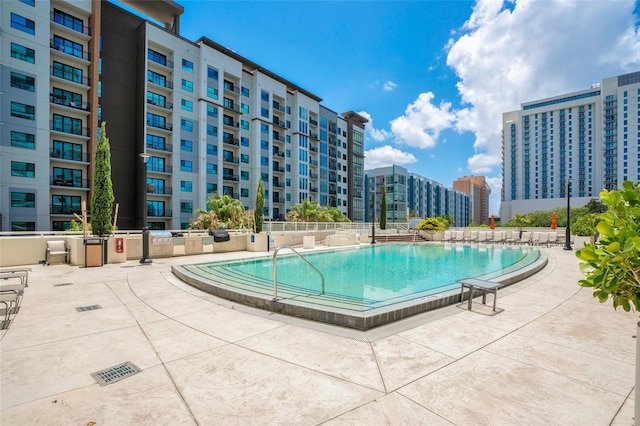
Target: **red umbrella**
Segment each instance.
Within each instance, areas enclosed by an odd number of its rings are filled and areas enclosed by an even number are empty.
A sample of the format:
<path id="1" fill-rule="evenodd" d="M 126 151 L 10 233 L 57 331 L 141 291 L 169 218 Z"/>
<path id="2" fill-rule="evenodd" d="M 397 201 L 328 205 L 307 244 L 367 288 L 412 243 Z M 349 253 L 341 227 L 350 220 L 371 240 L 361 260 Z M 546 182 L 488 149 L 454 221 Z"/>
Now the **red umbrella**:
<path id="1" fill-rule="evenodd" d="M 495 219 L 493 213 L 490 218 L 490 223 L 489 228 L 492 230 L 496 229 L 495 228 Z"/>
<path id="2" fill-rule="evenodd" d="M 557 228 L 557 220 L 556 213 L 552 213 L 551 218 L 551 229 L 554 230 Z"/>

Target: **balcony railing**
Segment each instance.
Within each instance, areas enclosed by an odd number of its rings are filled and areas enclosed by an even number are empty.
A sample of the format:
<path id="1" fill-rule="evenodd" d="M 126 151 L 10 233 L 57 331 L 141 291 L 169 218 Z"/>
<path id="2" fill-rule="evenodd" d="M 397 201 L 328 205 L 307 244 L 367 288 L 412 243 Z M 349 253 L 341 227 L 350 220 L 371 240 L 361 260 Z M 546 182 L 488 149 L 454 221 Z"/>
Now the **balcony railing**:
<path id="1" fill-rule="evenodd" d="M 147 171 L 151 172 L 164 173 L 172 173 L 172 166 L 168 165 L 162 165 L 158 164 L 148 163 L 147 166 Z"/>
<path id="2" fill-rule="evenodd" d="M 172 215 L 172 210 L 170 209 L 147 208 L 147 216 L 150 217 L 171 217 Z"/>
<path id="3" fill-rule="evenodd" d="M 149 192 L 149 194 L 160 195 L 172 195 L 172 188 L 170 187 L 160 187 L 154 186 L 154 190 L 151 192 Z"/>
<path id="4" fill-rule="evenodd" d="M 275 119 L 275 116 L 273 122 L 273 124 L 281 128 L 287 129 L 286 124 L 286 122 L 278 120 Z"/>
<path id="5" fill-rule="evenodd" d="M 315 193 L 319 192 L 318 191 L 318 188 L 316 187 L 310 187 L 310 192 Z"/>
<path id="6" fill-rule="evenodd" d="M 273 140 L 276 141 L 285 142 L 286 140 L 284 136 L 276 135 L 274 133 L 273 138 Z"/>
<path id="7" fill-rule="evenodd" d="M 54 42 L 54 39 L 50 39 L 50 47 L 55 50 L 66 54 L 86 61 L 90 61 L 90 52 L 76 49 L 70 46 L 66 46 L 63 44 Z"/>
<path id="8" fill-rule="evenodd" d="M 239 164 L 239 158 L 229 158 L 226 157 L 222 159 L 225 161 L 223 162 L 235 164 Z"/>
<path id="9" fill-rule="evenodd" d="M 51 103 L 68 107 L 85 111 L 89 111 L 89 102 L 81 102 L 71 101 L 67 98 L 52 94 L 50 94 L 50 101 Z"/>
<path id="10" fill-rule="evenodd" d="M 318 165 L 318 161 L 316 160 L 310 159 L 309 162 L 312 166 L 316 166 Z"/>
<path id="11" fill-rule="evenodd" d="M 235 121 L 231 119 L 225 119 L 223 122 L 224 125 L 227 126 L 235 128 L 239 128 L 239 122 Z"/>
<path id="12" fill-rule="evenodd" d="M 228 174 L 223 174 L 223 180 L 232 181 L 236 182 L 239 180 L 238 175 Z"/>
<path id="13" fill-rule="evenodd" d="M 89 27 L 84 25 L 79 21 L 64 20 L 64 16 L 53 14 L 55 13 L 51 12 L 50 17 L 51 22 L 53 22 L 77 32 L 81 33 L 88 36 L 91 36 L 91 32 Z"/>
<path id="14" fill-rule="evenodd" d="M 74 213 L 79 215 L 83 214 L 81 208 L 65 207 L 67 206 L 59 205 L 50 205 L 50 214 L 59 215 L 73 215 Z"/>
<path id="15" fill-rule="evenodd" d="M 173 148 L 171 144 L 146 143 L 146 147 L 149 149 L 166 152 L 173 152 Z"/>
<path id="16" fill-rule="evenodd" d="M 318 124 L 318 122 L 316 120 L 309 118 L 309 123 L 312 125 L 317 126 Z"/>
<path id="17" fill-rule="evenodd" d="M 239 139 L 237 138 L 223 138 L 223 142 L 230 145 L 239 146 Z"/>
<path id="18" fill-rule="evenodd" d="M 240 107 L 238 105 L 226 102 L 223 104 L 223 108 L 229 110 L 239 113 L 241 113 Z"/>
<path id="19" fill-rule="evenodd" d="M 147 120 L 147 125 L 151 127 L 172 131 L 172 124 L 153 121 L 151 120 Z"/>
<path id="20" fill-rule="evenodd" d="M 159 60 L 157 60 L 152 57 L 148 56 L 149 61 L 155 64 L 157 64 L 168 68 L 173 70 L 174 68 L 174 64 L 172 61 L 166 60 L 164 62 Z"/>
<path id="21" fill-rule="evenodd" d="M 88 154 L 84 153 L 79 153 L 63 151 L 51 150 L 50 153 L 50 158 L 55 159 L 74 161 L 81 162 L 88 162 L 89 160 Z"/>
<path id="22" fill-rule="evenodd" d="M 281 111 L 279 112 L 285 113 L 285 107 L 274 101 L 272 105 L 274 110 L 277 111 Z"/>
<path id="23" fill-rule="evenodd" d="M 275 157 L 285 158 L 285 154 L 281 152 L 274 152 L 273 155 Z"/>
<path id="24" fill-rule="evenodd" d="M 89 188 L 89 183 L 88 179 L 71 178 L 67 178 L 62 175 L 53 176 L 53 174 L 50 178 L 50 185 L 57 186 L 71 187 L 80 188 Z"/>
<path id="25" fill-rule="evenodd" d="M 277 182 L 279 183 L 274 183 L 272 184 L 273 188 L 277 188 L 284 189 L 285 187 L 284 183 Z"/>
<path id="26" fill-rule="evenodd" d="M 228 91 L 233 93 L 240 94 L 240 88 L 233 85 L 229 85 L 225 84 L 223 86 L 225 91 Z"/>
<path id="27" fill-rule="evenodd" d="M 160 87 L 164 87 L 168 89 L 173 89 L 173 82 L 165 79 L 166 80 L 162 81 L 155 80 L 152 78 L 147 78 L 147 81 L 156 85 Z"/>
<path id="28" fill-rule="evenodd" d="M 170 102 L 164 101 L 166 102 L 157 102 L 156 100 L 147 98 L 147 103 L 151 105 L 155 106 L 169 110 L 173 110 L 173 104 Z"/>
<path id="29" fill-rule="evenodd" d="M 314 132 L 310 131 L 309 132 L 309 137 L 312 139 L 318 140 L 318 134 Z"/>
<path id="30" fill-rule="evenodd" d="M 74 135 L 87 137 L 89 134 L 89 128 L 85 127 L 70 125 L 66 125 L 62 123 L 56 122 L 52 120 L 50 122 L 50 130 L 65 133 Z"/>
<path id="31" fill-rule="evenodd" d="M 318 179 L 318 174 L 316 173 L 310 172 L 309 175 L 310 178 L 313 179 Z"/>
<path id="32" fill-rule="evenodd" d="M 285 172 L 285 168 L 283 167 L 275 166 L 275 164 L 272 168 L 273 171 L 284 173 Z"/>
<path id="33" fill-rule="evenodd" d="M 311 145 L 309 148 L 310 151 L 313 152 L 318 152 L 318 148 L 314 146 Z"/>
<path id="34" fill-rule="evenodd" d="M 74 76 L 72 72 L 65 73 L 64 69 L 57 69 L 51 65 L 50 70 L 50 75 L 59 78 L 72 82 L 86 86 L 90 86 L 90 82 L 91 82 L 90 78 L 86 77 L 82 77 L 78 78 Z"/>

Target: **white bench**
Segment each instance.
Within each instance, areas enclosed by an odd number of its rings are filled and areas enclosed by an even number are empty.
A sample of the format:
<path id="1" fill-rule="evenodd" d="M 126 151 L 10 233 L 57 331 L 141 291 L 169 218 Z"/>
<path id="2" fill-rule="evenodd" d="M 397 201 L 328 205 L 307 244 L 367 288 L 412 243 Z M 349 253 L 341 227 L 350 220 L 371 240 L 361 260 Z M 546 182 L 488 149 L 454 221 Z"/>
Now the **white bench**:
<path id="1" fill-rule="evenodd" d="M 66 245 L 65 241 L 47 241 L 47 247 L 46 251 L 45 264 L 49 265 L 51 256 L 60 255 L 64 255 L 64 259 L 66 264 L 68 262 L 69 254 L 69 249 Z"/>
<path id="2" fill-rule="evenodd" d="M 465 287 L 469 288 L 468 310 L 472 310 L 472 303 L 474 290 L 478 290 L 482 292 L 482 303 L 486 305 L 486 294 L 489 292 L 494 293 L 493 308 L 494 313 L 496 310 L 497 291 L 501 286 L 501 284 L 489 281 L 473 278 L 467 278 L 458 281 L 461 285 L 461 294 L 460 301 L 463 302 L 463 293 Z"/>

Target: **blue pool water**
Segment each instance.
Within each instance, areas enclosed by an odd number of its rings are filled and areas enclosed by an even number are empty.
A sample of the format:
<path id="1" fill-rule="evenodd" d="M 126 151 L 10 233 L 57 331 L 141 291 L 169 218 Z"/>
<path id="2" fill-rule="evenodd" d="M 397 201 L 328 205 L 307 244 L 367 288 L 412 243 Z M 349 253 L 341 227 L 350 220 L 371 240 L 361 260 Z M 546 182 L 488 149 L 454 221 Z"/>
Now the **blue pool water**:
<path id="1" fill-rule="evenodd" d="M 457 280 L 468 277 L 496 278 L 506 273 L 520 269 L 536 261 L 540 251 L 528 247 L 443 245 L 423 244 L 417 245 L 395 244 L 361 246 L 350 249 L 304 253 L 304 257 L 323 273 L 325 278 L 325 294 L 321 295 L 321 277 L 298 256 L 289 255 L 283 249 L 277 257 L 278 291 L 287 294 L 315 295 L 333 300 L 340 300 L 347 304 L 359 305 L 364 309 L 405 301 L 458 288 Z M 200 275 L 205 274 L 214 277 L 229 277 L 228 286 L 252 284 L 258 292 L 269 294 L 273 287 L 273 258 L 256 259 L 228 262 L 218 262 L 187 266 L 189 270 Z"/>

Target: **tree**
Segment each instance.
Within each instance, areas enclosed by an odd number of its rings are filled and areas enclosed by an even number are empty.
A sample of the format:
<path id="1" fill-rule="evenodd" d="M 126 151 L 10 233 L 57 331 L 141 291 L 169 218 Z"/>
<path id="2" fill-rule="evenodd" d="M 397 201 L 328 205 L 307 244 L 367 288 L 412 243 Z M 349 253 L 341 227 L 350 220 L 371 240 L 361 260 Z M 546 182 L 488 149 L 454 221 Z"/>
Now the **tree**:
<path id="1" fill-rule="evenodd" d="M 198 216 L 191 221 L 190 229 L 216 229 L 220 228 L 227 229 L 240 229 L 253 227 L 253 217 L 249 217 L 246 213 L 243 205 L 239 200 L 235 199 L 228 195 L 220 196 L 216 194 L 211 194 L 207 201 L 208 210 L 197 209 Z"/>
<path id="2" fill-rule="evenodd" d="M 437 217 L 431 217 L 423 220 L 418 224 L 417 229 L 426 231 L 431 233 L 445 230 L 447 225 L 443 220 Z"/>
<path id="3" fill-rule="evenodd" d="M 640 311 L 640 183 L 634 184 L 629 181 L 624 181 L 621 189 L 609 191 L 603 190 L 600 194 L 601 199 L 607 207 L 607 211 L 601 214 L 601 220 L 596 227 L 597 231 L 601 234 L 599 247 L 589 243 L 575 253 L 581 261 L 580 268 L 586 278 L 578 282 L 580 286 L 594 288 L 593 296 L 603 303 L 612 298 L 614 308 L 621 306 L 625 311 L 630 312 L 632 305 L 636 311 Z"/>
<path id="4" fill-rule="evenodd" d="M 454 224 L 454 220 L 452 216 L 450 215 L 441 215 L 437 217 L 445 224 L 445 229 L 449 227 Z"/>
<path id="5" fill-rule="evenodd" d="M 260 178 L 258 185 L 256 197 L 256 205 L 254 213 L 254 217 L 255 229 L 257 233 L 262 232 L 264 221 L 264 192 L 262 178 Z"/>
<path id="6" fill-rule="evenodd" d="M 589 201 L 584 207 L 586 207 L 589 213 L 595 213 L 597 214 L 606 212 L 608 208 L 606 204 L 599 200 L 594 198 Z"/>
<path id="7" fill-rule="evenodd" d="M 384 185 L 382 187 L 381 199 L 380 208 L 380 216 L 379 223 L 380 229 L 384 230 L 386 229 L 387 215 L 386 193 Z M 374 208 L 375 210 L 375 205 Z"/>
<path id="8" fill-rule="evenodd" d="M 106 122 L 102 122 L 100 130 L 100 135 L 96 150 L 94 166 L 93 186 L 93 193 L 91 201 L 91 228 L 93 233 L 99 236 L 108 235 L 112 232 L 112 219 L 113 205 L 115 200 L 111 177 L 110 145 L 106 133 Z"/>
<path id="9" fill-rule="evenodd" d="M 528 225 L 532 222 L 531 221 L 528 216 L 524 215 L 517 214 L 513 216 L 513 217 L 507 224 L 507 226 L 516 227 L 518 228 L 520 234 L 520 238 L 522 235 L 522 228 Z"/>

